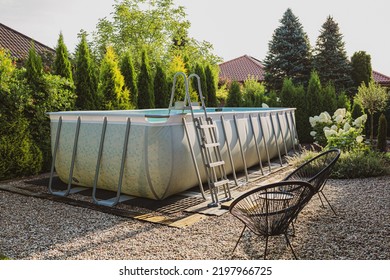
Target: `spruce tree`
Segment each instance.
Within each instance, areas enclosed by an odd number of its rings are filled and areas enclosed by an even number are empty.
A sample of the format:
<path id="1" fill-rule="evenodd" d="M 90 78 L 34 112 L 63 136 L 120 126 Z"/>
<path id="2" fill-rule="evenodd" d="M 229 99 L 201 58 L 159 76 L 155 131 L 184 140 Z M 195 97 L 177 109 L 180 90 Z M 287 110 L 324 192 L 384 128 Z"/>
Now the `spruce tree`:
<path id="1" fill-rule="evenodd" d="M 73 82 L 73 79 L 71 65 L 69 58 L 69 54 L 66 46 L 63 39 L 63 35 L 61 32 L 57 43 L 55 60 L 54 63 L 54 73 L 63 77 L 64 77 Z"/>
<path id="2" fill-rule="evenodd" d="M 149 109 L 154 108 L 154 96 L 153 91 L 152 76 L 149 63 L 147 54 L 145 48 L 142 52 L 141 65 L 140 72 L 138 76 L 138 85 L 137 83 L 138 91 L 138 108 L 141 109 Z"/>
<path id="3" fill-rule="evenodd" d="M 227 99 L 226 102 L 227 107 L 240 107 L 241 105 L 242 99 L 242 95 L 240 85 L 237 81 L 233 81 L 230 86 Z"/>
<path id="4" fill-rule="evenodd" d="M 213 72 L 210 65 L 208 63 L 205 68 L 206 86 L 207 90 L 208 102 L 207 106 L 212 107 L 217 107 L 216 87 L 216 80 L 214 76 Z"/>
<path id="5" fill-rule="evenodd" d="M 87 41 L 85 33 L 82 33 L 80 41 L 76 48 L 75 76 L 74 81 L 75 81 L 76 93 L 77 97 L 75 106 L 79 109 L 84 110 L 89 110 L 98 109 L 97 84 L 97 78 L 95 73 L 93 57 L 91 55 L 89 47 Z"/>
<path id="6" fill-rule="evenodd" d="M 137 108 L 137 99 L 138 93 L 137 86 L 136 73 L 134 67 L 134 65 L 132 59 L 131 54 L 129 51 L 124 54 L 122 58 L 120 67 L 122 75 L 123 75 L 125 80 L 125 84 L 129 91 L 130 97 L 130 102 L 133 108 Z"/>
<path id="7" fill-rule="evenodd" d="M 293 13 L 291 9 L 287 9 L 280 21 L 281 25 L 274 32 L 272 39 L 269 43 L 269 48 L 268 53 L 263 63 L 265 71 L 265 83 L 269 91 L 270 90 L 280 90 L 283 85 L 283 80 L 286 78 L 291 78 L 294 84 L 306 84 L 309 78 L 311 69 L 311 61 L 310 44 L 307 35 L 303 30 L 303 28 L 297 17 Z"/>
<path id="8" fill-rule="evenodd" d="M 114 51 L 112 47 L 107 47 L 106 53 L 101 63 L 100 69 L 99 82 L 98 93 L 102 101 L 102 108 L 106 110 L 129 109 L 129 93 L 124 84 L 124 79 L 119 69 L 119 67 Z"/>
<path id="9" fill-rule="evenodd" d="M 351 58 L 351 63 L 352 71 L 351 76 L 354 83 L 354 87 L 357 89 L 364 82 L 367 87 L 369 83 L 372 78 L 372 74 L 371 57 L 370 55 L 363 51 L 357 51 L 359 52 L 355 52 Z"/>
<path id="10" fill-rule="evenodd" d="M 342 34 L 340 32 L 338 24 L 337 24 L 330 15 L 322 26 L 319 37 L 317 39 L 313 60 L 313 65 L 316 71 L 317 71 L 322 83 L 326 84 L 330 82 L 334 84 L 336 91 L 336 95 L 343 91 L 350 92 L 352 84 L 351 71 L 351 66 L 347 56 Z"/>
<path id="11" fill-rule="evenodd" d="M 156 72 L 154 80 L 154 88 L 155 104 L 155 108 L 168 108 L 169 104 L 169 92 L 168 85 L 165 72 L 163 68 L 162 68 L 160 64 L 158 64 L 156 68 Z"/>

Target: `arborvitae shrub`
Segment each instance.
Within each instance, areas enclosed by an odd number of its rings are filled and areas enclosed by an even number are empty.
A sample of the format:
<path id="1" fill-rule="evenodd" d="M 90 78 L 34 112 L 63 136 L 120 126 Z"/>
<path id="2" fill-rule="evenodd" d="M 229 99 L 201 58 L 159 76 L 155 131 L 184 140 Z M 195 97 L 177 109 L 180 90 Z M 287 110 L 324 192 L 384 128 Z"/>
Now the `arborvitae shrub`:
<path id="1" fill-rule="evenodd" d="M 76 100 L 76 108 L 83 110 L 91 110 L 99 108 L 97 93 L 97 77 L 96 72 L 94 68 L 94 62 L 89 49 L 86 38 L 86 34 L 82 34 L 81 40 L 76 48 L 75 71 L 74 83 L 75 83 L 77 99 Z"/>
<path id="2" fill-rule="evenodd" d="M 314 70 L 311 74 L 306 94 L 307 110 L 309 116 L 313 116 L 318 115 L 322 112 L 322 88 L 320 80 L 318 74 Z"/>
<path id="3" fill-rule="evenodd" d="M 209 99 L 207 90 L 207 86 L 205 70 L 203 66 L 201 64 L 197 63 L 195 67 L 194 72 L 196 74 L 200 77 L 201 88 L 202 94 L 204 98 L 205 105 L 208 106 Z M 199 97 L 198 84 L 198 83 L 197 79 L 193 78 L 191 82 L 192 83 L 192 87 L 196 92 Z"/>
<path id="4" fill-rule="evenodd" d="M 352 119 L 355 119 L 363 115 L 364 113 L 362 106 L 358 102 L 354 102 L 352 108 L 351 115 Z"/>
<path id="5" fill-rule="evenodd" d="M 60 33 L 56 49 L 56 54 L 54 64 L 54 73 L 61 76 L 73 81 L 72 73 L 71 64 L 69 60 L 69 54 L 66 46 L 64 42 L 62 33 Z"/>
<path id="6" fill-rule="evenodd" d="M 118 62 L 116 61 L 116 57 L 114 51 L 112 47 L 108 47 L 106 54 L 103 59 L 101 63 L 99 79 L 99 85 L 98 89 L 99 95 L 102 101 L 103 109 L 110 110 L 125 109 L 129 109 L 129 94 L 128 90 L 124 87 L 124 79 L 119 69 Z"/>
<path id="7" fill-rule="evenodd" d="M 321 112 L 327 111 L 330 115 L 334 115 L 332 114 L 338 109 L 337 106 L 337 98 L 334 86 L 330 83 L 329 83 L 324 87 L 322 89 L 322 107 Z"/>
<path id="8" fill-rule="evenodd" d="M 217 106 L 216 87 L 216 80 L 214 76 L 213 72 L 210 65 L 206 65 L 205 69 L 206 85 L 207 90 L 208 102 L 207 106 L 211 107 L 215 107 Z"/>
<path id="9" fill-rule="evenodd" d="M 153 85 L 152 76 L 149 63 L 148 57 L 145 49 L 142 52 L 141 68 L 138 77 L 138 85 L 137 83 L 138 91 L 138 108 L 141 109 L 149 109 L 154 108 L 154 103 Z"/>
<path id="10" fill-rule="evenodd" d="M 28 130 L 28 123 L 26 119 L 21 116 L 20 117 L 10 122 L 2 123 L 2 130 L 6 131 L 1 133 L 0 140 L 0 180 L 2 180 L 21 176 L 37 174 L 42 168 L 42 154 L 39 148 L 32 140 Z"/>
<path id="11" fill-rule="evenodd" d="M 163 68 L 158 64 L 156 68 L 156 72 L 154 80 L 154 88 L 155 104 L 155 108 L 168 108 L 169 104 L 169 91 L 165 72 Z"/>
<path id="12" fill-rule="evenodd" d="M 379 122 L 377 140 L 377 149 L 382 152 L 386 152 L 387 150 L 387 137 L 386 139 L 387 133 L 387 121 L 385 116 L 383 113 L 380 115 Z"/>
<path id="13" fill-rule="evenodd" d="M 137 84 L 136 75 L 132 58 L 131 59 L 131 54 L 130 52 L 126 52 L 122 58 L 120 68 L 121 72 L 124 77 L 125 85 L 129 91 L 129 97 L 132 107 L 136 108 L 137 106 L 137 99 L 138 95 Z"/>
<path id="14" fill-rule="evenodd" d="M 227 108 L 228 107 L 237 107 L 241 106 L 242 99 L 242 95 L 240 85 L 237 81 L 233 81 L 230 86 L 230 87 L 226 103 Z"/>

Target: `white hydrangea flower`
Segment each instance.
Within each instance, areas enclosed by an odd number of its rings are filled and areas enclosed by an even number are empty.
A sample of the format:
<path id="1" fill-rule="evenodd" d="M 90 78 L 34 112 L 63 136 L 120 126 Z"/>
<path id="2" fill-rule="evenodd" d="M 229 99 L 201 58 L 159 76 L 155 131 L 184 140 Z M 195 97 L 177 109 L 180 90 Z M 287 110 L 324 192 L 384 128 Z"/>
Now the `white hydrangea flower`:
<path id="1" fill-rule="evenodd" d="M 338 130 L 336 129 L 338 129 L 336 125 L 332 125 L 330 129 L 336 131 Z"/>
<path id="2" fill-rule="evenodd" d="M 312 137 L 315 137 L 317 133 L 316 131 L 311 131 L 310 134 Z"/>
<path id="3" fill-rule="evenodd" d="M 328 137 L 332 135 L 336 135 L 337 133 L 335 130 L 331 129 L 327 130 L 324 131 L 325 137 Z"/>
<path id="4" fill-rule="evenodd" d="M 319 116 L 319 121 L 323 123 L 327 123 L 331 121 L 331 117 L 328 112 L 324 111 L 326 112 L 322 112 Z"/>
<path id="5" fill-rule="evenodd" d="M 262 108 L 269 108 L 269 107 L 266 103 L 262 103 Z"/>
<path id="6" fill-rule="evenodd" d="M 342 124 L 343 118 L 344 120 L 343 116 L 339 115 L 337 115 L 335 119 L 336 123 L 340 124 L 341 122 Z"/>
<path id="7" fill-rule="evenodd" d="M 363 138 L 362 136 L 357 136 L 356 139 L 357 144 L 358 143 L 362 143 L 364 139 Z"/>
<path id="8" fill-rule="evenodd" d="M 349 123 L 345 123 L 343 129 L 344 131 L 348 131 L 352 128 L 351 127 Z"/>
<path id="9" fill-rule="evenodd" d="M 313 117 L 309 117 L 309 121 L 312 127 L 315 127 L 316 123 L 315 119 Z"/>
<path id="10" fill-rule="evenodd" d="M 343 119 L 346 115 L 346 109 L 344 108 L 341 108 L 337 109 L 334 113 L 334 118 L 338 117 L 336 116 L 341 116 Z"/>

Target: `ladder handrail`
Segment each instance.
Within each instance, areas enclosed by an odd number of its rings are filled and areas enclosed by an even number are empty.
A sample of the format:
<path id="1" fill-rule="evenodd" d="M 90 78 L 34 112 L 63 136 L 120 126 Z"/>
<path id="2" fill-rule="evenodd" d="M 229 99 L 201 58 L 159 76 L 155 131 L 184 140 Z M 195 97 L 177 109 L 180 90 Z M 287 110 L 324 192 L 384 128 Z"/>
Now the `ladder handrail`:
<path id="1" fill-rule="evenodd" d="M 168 109 L 170 114 L 171 109 L 174 108 L 173 104 L 173 100 L 174 100 L 176 84 L 178 76 L 182 76 L 184 80 L 185 88 L 185 98 L 184 102 L 186 102 L 187 96 L 187 92 L 189 92 L 188 84 L 188 80 L 186 74 L 182 72 L 176 72 L 173 79 L 173 83 L 171 91 L 171 96 L 169 105 Z"/>

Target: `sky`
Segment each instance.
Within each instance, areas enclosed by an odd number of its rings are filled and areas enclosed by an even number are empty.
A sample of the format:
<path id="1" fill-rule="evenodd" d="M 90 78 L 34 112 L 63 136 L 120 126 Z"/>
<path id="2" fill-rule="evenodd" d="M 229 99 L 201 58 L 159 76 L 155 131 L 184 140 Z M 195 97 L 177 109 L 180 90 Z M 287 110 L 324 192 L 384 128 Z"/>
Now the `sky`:
<path id="1" fill-rule="evenodd" d="M 280 24 L 280 20 L 287 8 L 291 8 L 293 12 L 299 19 L 313 47 L 320 33 L 321 27 L 329 15 L 337 22 L 342 33 L 348 57 L 352 56 L 356 51 L 365 51 L 371 55 L 371 61 L 373 69 L 390 77 L 390 2 L 386 0 L 355 1 L 335 0 L 320 1 L 310 0 L 273 0 L 269 1 L 253 0 L 174 0 L 175 4 L 184 6 L 187 14 L 187 19 L 192 23 L 188 35 L 200 41 L 205 40 L 213 44 L 215 54 L 221 57 L 226 61 L 247 54 L 260 60 L 264 59 L 268 51 L 268 45 L 274 31 Z M 57 43 L 59 33 L 63 32 L 65 44 L 72 53 L 78 41 L 77 35 L 82 28 L 90 33 L 94 31 L 99 18 L 109 17 L 115 0 L 0 0 L 0 22 L 44 44 L 54 48 Z"/>

